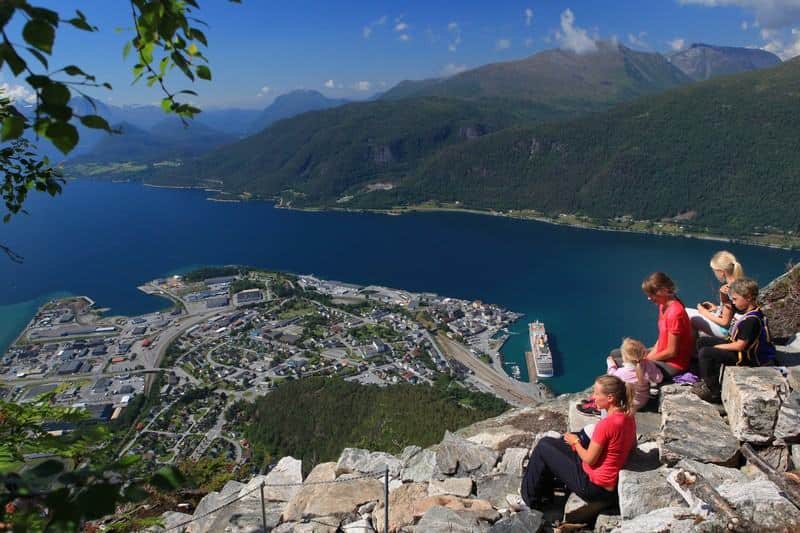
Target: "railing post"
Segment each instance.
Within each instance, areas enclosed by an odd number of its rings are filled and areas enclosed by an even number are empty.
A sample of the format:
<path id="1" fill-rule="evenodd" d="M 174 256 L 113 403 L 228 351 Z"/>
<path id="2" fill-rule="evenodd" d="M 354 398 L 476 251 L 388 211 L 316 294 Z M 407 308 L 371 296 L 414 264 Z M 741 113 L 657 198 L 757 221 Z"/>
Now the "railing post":
<path id="1" fill-rule="evenodd" d="M 385 525 L 384 532 L 389 533 L 389 469 L 387 464 L 386 466 L 384 476 L 384 521 Z"/>
<path id="2" fill-rule="evenodd" d="M 260 483 L 260 492 L 261 506 L 262 520 L 264 531 L 268 531 L 267 526 L 266 520 L 265 503 L 264 490 L 265 482 Z"/>

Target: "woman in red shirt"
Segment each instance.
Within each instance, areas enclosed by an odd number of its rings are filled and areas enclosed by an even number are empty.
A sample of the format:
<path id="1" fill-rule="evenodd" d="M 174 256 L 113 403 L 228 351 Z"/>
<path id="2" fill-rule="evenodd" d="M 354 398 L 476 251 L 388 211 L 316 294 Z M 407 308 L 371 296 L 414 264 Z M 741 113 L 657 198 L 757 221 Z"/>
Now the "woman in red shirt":
<path id="1" fill-rule="evenodd" d="M 524 475 L 520 492 L 524 505 L 531 507 L 541 507 L 542 501 L 553 498 L 553 484 L 556 478 L 562 481 L 568 489 L 587 501 L 613 501 L 616 497 L 616 488 L 619 474 L 636 442 L 636 424 L 631 409 L 633 402 L 633 391 L 621 380 L 615 376 L 603 375 L 594 382 L 593 397 L 599 409 L 606 409 L 609 415 L 598 422 L 587 448 L 575 433 L 566 433 L 563 438 L 543 437 L 534 448 Z M 525 507 L 511 495 L 508 502 L 518 510 Z"/>
<path id="2" fill-rule="evenodd" d="M 658 365 L 664 374 L 664 378 L 671 378 L 678 374 L 688 371 L 692 357 L 695 351 L 695 342 L 690 320 L 683 304 L 677 296 L 674 282 L 664 272 L 655 272 L 642 281 L 642 289 L 649 300 L 658 306 L 658 339 L 656 345 L 651 348 L 646 358 Z"/>

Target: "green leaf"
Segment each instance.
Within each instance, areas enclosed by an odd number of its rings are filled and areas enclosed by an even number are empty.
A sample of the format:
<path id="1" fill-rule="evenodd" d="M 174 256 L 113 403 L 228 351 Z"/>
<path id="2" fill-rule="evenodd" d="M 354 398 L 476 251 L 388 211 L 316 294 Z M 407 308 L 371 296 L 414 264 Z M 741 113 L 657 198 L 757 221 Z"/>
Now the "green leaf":
<path id="1" fill-rule="evenodd" d="M 44 67 L 46 70 L 48 67 L 48 63 L 47 59 L 44 54 L 43 54 L 34 48 L 30 47 L 26 47 L 27 51 L 37 59 Z"/>
<path id="2" fill-rule="evenodd" d="M 0 44 L 0 66 L 1 68 L 4 62 L 8 64 L 11 69 L 13 74 L 16 76 L 22 73 L 25 69 L 27 64 L 16 52 L 12 46 L 8 43 L 4 42 Z"/>
<path id="3" fill-rule="evenodd" d="M 118 499 L 118 489 L 109 483 L 100 483 L 91 485 L 85 489 L 77 496 L 76 507 L 84 513 L 88 519 L 99 518 L 106 515 L 113 514 L 116 509 L 116 503 Z"/>
<path id="4" fill-rule="evenodd" d="M 123 493 L 123 497 L 128 501 L 136 503 L 143 501 L 149 498 L 149 493 L 143 488 L 137 484 L 132 484 L 124 489 Z"/>
<path id="5" fill-rule="evenodd" d="M 66 74 L 70 76 L 80 76 L 89 77 L 83 70 L 78 67 L 74 65 L 69 65 L 63 69 Z"/>
<path id="6" fill-rule="evenodd" d="M 209 68 L 205 65 L 199 65 L 196 69 L 197 76 L 201 79 L 207 80 L 211 81 L 211 72 Z"/>
<path id="7" fill-rule="evenodd" d="M 53 26 L 57 26 L 59 21 L 59 16 L 57 12 L 48 9 L 37 7 L 32 7 L 28 12 L 31 18 L 36 19 L 40 19 L 48 24 Z"/>
<path id="8" fill-rule="evenodd" d="M 61 473 L 64 469 L 64 463 L 60 461 L 51 459 L 43 462 L 30 470 L 28 472 L 36 477 L 47 478 Z"/>
<path id="9" fill-rule="evenodd" d="M 203 32 L 193 27 L 190 31 L 189 36 L 194 39 L 201 43 L 205 46 L 208 46 L 207 40 Z"/>
<path id="10" fill-rule="evenodd" d="M 47 128 L 45 136 L 63 153 L 66 155 L 75 147 L 79 139 L 79 135 L 77 129 L 72 125 L 66 122 L 54 121 Z"/>
<path id="11" fill-rule="evenodd" d="M 108 123 L 104 118 L 98 115 L 88 115 L 80 117 L 81 123 L 88 128 L 97 129 L 102 129 L 106 131 L 111 131 L 110 125 Z"/>
<path id="12" fill-rule="evenodd" d="M 161 102 L 161 107 L 164 112 L 168 113 L 172 111 L 173 101 L 169 98 L 163 98 Z"/>
<path id="13" fill-rule="evenodd" d="M 40 89 L 46 86 L 51 83 L 51 79 L 45 75 L 31 75 L 26 78 L 27 83 L 33 88 Z"/>
<path id="14" fill-rule="evenodd" d="M 129 41 L 124 45 L 123 50 L 123 59 L 127 59 L 128 55 L 129 55 L 132 48 L 132 43 Z"/>
<path id="15" fill-rule="evenodd" d="M 66 85 L 59 82 L 53 82 L 44 87 L 41 93 L 42 100 L 45 105 L 64 106 L 68 104 L 71 96 L 70 92 Z"/>
<path id="16" fill-rule="evenodd" d="M 25 124 L 24 118 L 18 115 L 7 116 L 3 121 L 0 138 L 4 141 L 19 138 L 24 130 Z"/>
<path id="17" fill-rule="evenodd" d="M 185 481 L 185 479 L 181 472 L 174 466 L 165 466 L 158 470 L 151 479 L 151 484 L 163 490 L 175 490 L 181 487 Z"/>
<path id="18" fill-rule="evenodd" d="M 25 24 L 22 34 L 25 41 L 36 48 L 48 54 L 52 53 L 52 48 L 55 36 L 55 30 L 52 25 L 40 19 L 32 19 Z"/>

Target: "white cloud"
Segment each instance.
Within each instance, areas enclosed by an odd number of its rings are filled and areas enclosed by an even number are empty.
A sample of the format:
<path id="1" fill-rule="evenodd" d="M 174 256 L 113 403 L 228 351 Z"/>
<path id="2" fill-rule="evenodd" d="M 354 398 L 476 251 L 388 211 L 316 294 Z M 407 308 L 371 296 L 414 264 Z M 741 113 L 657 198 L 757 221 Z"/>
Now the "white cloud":
<path id="1" fill-rule="evenodd" d="M 382 26 L 387 23 L 388 17 L 385 15 L 377 19 L 364 26 L 362 30 L 362 34 L 364 39 L 369 39 L 371 36 L 375 28 L 379 26 Z"/>
<path id="2" fill-rule="evenodd" d="M 512 43 L 510 39 L 507 39 L 503 38 L 505 39 L 500 39 L 496 41 L 495 45 L 495 49 L 498 50 L 502 50 L 510 48 Z"/>
<path id="3" fill-rule="evenodd" d="M 683 49 L 686 47 L 686 43 L 685 39 L 681 38 L 675 38 L 667 43 L 673 51 L 678 51 Z"/>
<path id="4" fill-rule="evenodd" d="M 561 15 L 561 31 L 556 32 L 556 38 L 559 43 L 561 48 L 572 51 L 578 54 L 596 52 L 598 48 L 596 43 L 593 39 L 589 37 L 586 30 L 574 25 L 575 17 L 573 13 L 570 9 L 566 9 Z"/>
<path id="5" fill-rule="evenodd" d="M 755 13 L 755 22 L 762 27 L 775 29 L 784 28 L 800 23 L 800 2 L 796 0 L 678 0 L 679 3 L 686 5 L 699 5 L 709 7 L 725 7 L 729 6 L 738 7 Z"/>
<path id="6" fill-rule="evenodd" d="M 354 84 L 353 89 L 360 91 L 369 91 L 371 88 L 371 83 L 368 81 L 359 81 Z"/>
<path id="7" fill-rule="evenodd" d="M 525 24 L 526 26 L 530 26 L 532 22 L 533 16 L 533 11 L 531 8 L 527 8 L 524 10 Z"/>
<path id="8" fill-rule="evenodd" d="M 740 25 L 740 26 L 743 31 L 747 31 L 749 29 L 749 25 L 747 21 L 745 20 L 743 20 Z"/>
<path id="9" fill-rule="evenodd" d="M 401 34 L 399 37 L 400 40 L 406 42 L 404 41 L 409 41 L 410 38 L 408 34 Z"/>
<path id="10" fill-rule="evenodd" d="M 5 82 L 0 84 L 0 94 L 3 95 L 13 102 L 21 101 L 28 104 L 32 104 L 36 102 L 36 93 L 24 86 L 18 85 L 11 85 Z"/>
<path id="11" fill-rule="evenodd" d="M 529 37 L 524 40 L 524 46 L 527 48 L 531 47 L 534 43 L 534 39 Z"/>
<path id="12" fill-rule="evenodd" d="M 325 87 L 331 89 L 333 89 L 335 86 L 334 80 L 330 79 L 326 81 L 325 80 L 324 85 Z"/>
<path id="13" fill-rule="evenodd" d="M 265 85 L 258 91 L 257 96 L 258 97 L 263 97 L 267 95 L 272 91 L 271 87 Z"/>
<path id="14" fill-rule="evenodd" d="M 402 32 L 408 29 L 408 24 L 404 22 L 399 22 L 401 23 L 396 24 L 394 30 L 397 32 Z"/>
<path id="15" fill-rule="evenodd" d="M 629 33 L 628 36 L 628 42 L 633 46 L 641 48 L 649 49 L 652 47 L 646 42 L 647 32 L 640 32 L 636 35 Z"/>
<path id="16" fill-rule="evenodd" d="M 800 56 L 800 28 L 792 28 L 790 35 L 785 38 L 781 36 L 779 32 L 766 30 L 762 30 L 761 35 L 768 42 L 760 48 L 775 54 L 785 61 Z"/>
<path id="17" fill-rule="evenodd" d="M 458 74 L 467 70 L 467 65 L 458 65 L 453 63 L 449 63 L 443 67 L 442 71 L 442 75 L 446 77 L 452 76 Z"/>
<path id="18" fill-rule="evenodd" d="M 448 50 L 451 52 L 456 52 L 462 41 L 460 25 L 454 21 L 449 23 L 447 27 L 448 31 L 452 36 L 452 40 L 448 44 Z"/>

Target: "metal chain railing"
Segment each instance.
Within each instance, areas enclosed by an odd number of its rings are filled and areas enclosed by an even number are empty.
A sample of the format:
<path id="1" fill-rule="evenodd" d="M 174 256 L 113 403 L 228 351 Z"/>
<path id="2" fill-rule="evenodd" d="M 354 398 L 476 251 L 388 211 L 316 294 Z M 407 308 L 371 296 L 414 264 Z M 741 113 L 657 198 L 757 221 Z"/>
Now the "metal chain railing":
<path id="1" fill-rule="evenodd" d="M 265 531 L 267 530 L 266 517 L 266 500 L 264 494 L 264 488 L 275 488 L 298 487 L 322 485 L 330 485 L 350 482 L 363 479 L 374 479 L 384 477 L 384 519 L 386 524 L 388 524 L 389 503 L 388 498 L 389 471 L 388 466 L 384 472 L 364 474 L 362 475 L 325 481 L 289 483 L 281 483 L 269 484 L 263 482 L 245 493 L 238 496 L 199 516 L 190 519 L 165 529 L 165 532 L 180 530 L 186 526 L 209 516 L 243 499 L 257 491 L 260 491 L 261 509 L 263 526 Z"/>

